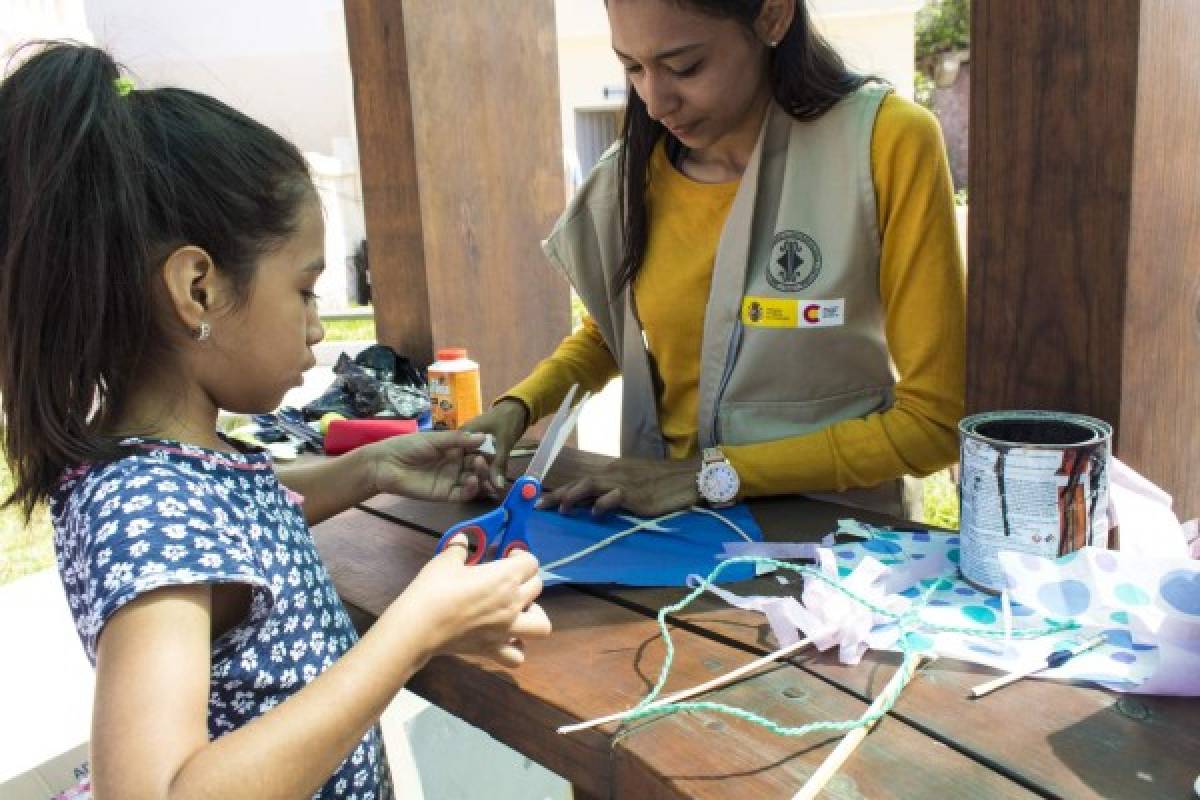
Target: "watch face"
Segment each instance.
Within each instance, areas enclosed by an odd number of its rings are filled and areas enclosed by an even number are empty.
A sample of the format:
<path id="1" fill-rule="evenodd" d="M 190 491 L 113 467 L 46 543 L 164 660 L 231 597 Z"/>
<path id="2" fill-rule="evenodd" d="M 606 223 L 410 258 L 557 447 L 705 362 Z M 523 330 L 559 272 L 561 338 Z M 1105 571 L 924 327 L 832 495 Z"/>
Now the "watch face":
<path id="1" fill-rule="evenodd" d="M 716 463 L 705 466 L 700 473 L 698 480 L 699 493 L 710 503 L 727 503 L 736 497 L 740 484 L 736 471 L 727 463 Z"/>

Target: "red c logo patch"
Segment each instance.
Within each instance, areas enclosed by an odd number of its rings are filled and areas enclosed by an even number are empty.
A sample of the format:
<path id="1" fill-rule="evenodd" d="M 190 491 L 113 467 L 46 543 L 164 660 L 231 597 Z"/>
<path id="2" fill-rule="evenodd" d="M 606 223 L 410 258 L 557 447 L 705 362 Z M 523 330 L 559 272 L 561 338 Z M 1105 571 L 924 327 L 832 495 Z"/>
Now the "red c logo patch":
<path id="1" fill-rule="evenodd" d="M 810 304 L 803 309 L 802 314 L 805 321 L 810 324 L 817 324 L 820 320 L 820 306 L 816 304 Z"/>

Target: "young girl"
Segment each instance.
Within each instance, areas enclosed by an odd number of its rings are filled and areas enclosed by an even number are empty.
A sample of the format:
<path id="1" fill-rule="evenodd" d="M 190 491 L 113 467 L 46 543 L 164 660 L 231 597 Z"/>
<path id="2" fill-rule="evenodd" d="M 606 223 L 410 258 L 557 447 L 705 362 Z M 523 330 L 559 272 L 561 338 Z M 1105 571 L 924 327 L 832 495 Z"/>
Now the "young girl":
<path id="1" fill-rule="evenodd" d="M 549 634 L 550 624 L 534 600 L 540 591 L 536 561 L 525 553 L 482 566 L 464 567 L 464 548 L 453 547 L 434 558 L 359 641 L 314 547 L 308 525 L 381 491 L 435 499 L 468 499 L 479 487 L 466 465 L 483 437 L 457 432 L 398 438 L 283 477 L 282 486 L 266 454 L 242 451 L 215 433 L 217 411 L 269 412 L 314 362 L 310 347 L 323 337 L 312 290 L 322 265 L 324 223 L 305 163 L 297 149 L 268 129 L 210 97 L 180 89 L 133 90 L 103 50 L 55 43 L 29 58 L 0 85 L 0 382 L 5 420 L 4 445 L 16 476 L 12 501 L 27 510 L 48 499 L 54 523 L 58 565 L 83 645 L 97 672 L 91 752 L 96 798 L 383 798 L 391 794 L 377 718 L 406 680 L 435 654 L 472 652 L 515 666 L 522 661 L 521 638 Z"/>
<path id="2" fill-rule="evenodd" d="M 910 517 L 919 512 L 902 476 L 931 474 L 955 460 L 965 384 L 965 292 L 950 179 L 937 122 L 929 113 L 848 67 L 811 25 L 803 0 L 606 0 L 613 50 L 626 71 L 630 88 L 620 141 L 596 164 L 545 243 L 546 254 L 573 285 L 589 311 L 582 327 L 489 411 L 467 426 L 497 436 L 496 483 L 503 474 L 505 455 L 528 425 L 556 407 L 572 383 L 596 391 L 619 373 L 623 378 L 621 459 L 542 499 L 564 507 L 593 501 L 597 513 L 619 506 L 653 516 L 704 501 L 719 505 L 743 496 L 837 491 L 836 501 Z"/>

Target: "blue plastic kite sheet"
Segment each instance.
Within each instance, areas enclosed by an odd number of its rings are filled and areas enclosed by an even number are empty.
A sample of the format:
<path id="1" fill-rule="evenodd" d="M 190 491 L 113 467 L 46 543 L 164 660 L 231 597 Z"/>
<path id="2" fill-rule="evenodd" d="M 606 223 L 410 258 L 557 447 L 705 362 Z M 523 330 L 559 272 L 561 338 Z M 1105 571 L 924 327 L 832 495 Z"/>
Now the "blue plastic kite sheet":
<path id="1" fill-rule="evenodd" d="M 594 518 L 589 509 L 577 509 L 565 515 L 553 510 L 535 510 L 528 519 L 525 530 L 531 551 L 541 563 L 543 583 L 610 584 L 645 587 L 656 586 L 685 586 L 689 575 L 710 572 L 726 542 L 762 542 L 762 532 L 749 511 L 743 504 L 720 510 L 692 509 L 650 519 L 621 513 Z M 755 568 L 750 564 L 722 573 L 723 582 L 732 582 L 754 578 Z"/>

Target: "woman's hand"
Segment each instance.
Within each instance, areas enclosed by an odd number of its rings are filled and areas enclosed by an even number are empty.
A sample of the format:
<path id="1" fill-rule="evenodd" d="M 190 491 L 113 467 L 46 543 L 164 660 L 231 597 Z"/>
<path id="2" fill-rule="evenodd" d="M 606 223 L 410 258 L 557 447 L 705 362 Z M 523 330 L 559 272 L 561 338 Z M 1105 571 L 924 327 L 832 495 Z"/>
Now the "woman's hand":
<path id="1" fill-rule="evenodd" d="M 473 654 L 490 658 L 506 666 L 515 667 L 524 662 L 524 639 L 548 636 L 553 628 L 545 613 L 534 601 L 543 589 L 536 559 L 526 551 L 518 550 L 505 558 L 471 566 L 465 564 L 468 543 L 465 537 L 457 536 L 423 568 L 395 605 L 404 625 L 422 625 L 427 634 L 427 651 L 431 654 Z"/>
<path id="2" fill-rule="evenodd" d="M 619 458 L 609 463 L 595 474 L 572 482 L 545 494 L 539 502 L 539 508 L 557 507 L 564 513 L 580 503 L 592 503 L 593 514 L 599 515 L 621 508 L 642 516 L 652 517 L 691 507 L 700 500 L 696 480 L 701 464 L 699 457 L 693 459 L 664 461 L 635 458 Z"/>
<path id="3" fill-rule="evenodd" d="M 473 499 L 480 491 L 479 473 L 487 474 L 486 461 L 477 451 L 486 438 L 482 435 L 459 431 L 447 431 L 395 436 L 363 447 L 375 493 L 391 493 L 419 499 L 457 502 Z"/>
<path id="4" fill-rule="evenodd" d="M 513 448 L 529 426 L 528 412 L 523 402 L 512 398 L 503 399 L 486 412 L 469 421 L 463 426 L 462 430 L 480 433 L 489 433 L 494 437 L 495 455 L 491 460 L 490 469 L 484 470 L 481 476 L 483 491 L 493 496 L 498 495 L 505 487 L 505 472 L 509 456 Z M 468 465 L 470 471 L 473 465 Z"/>

